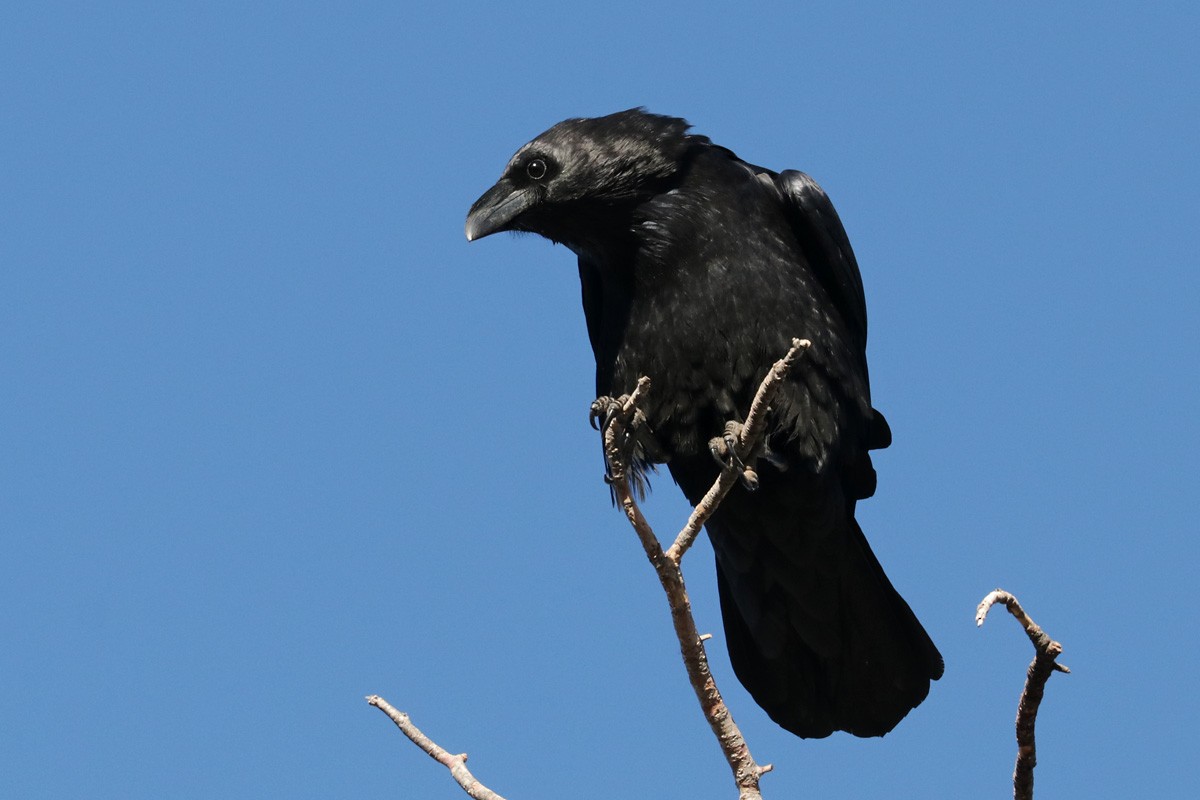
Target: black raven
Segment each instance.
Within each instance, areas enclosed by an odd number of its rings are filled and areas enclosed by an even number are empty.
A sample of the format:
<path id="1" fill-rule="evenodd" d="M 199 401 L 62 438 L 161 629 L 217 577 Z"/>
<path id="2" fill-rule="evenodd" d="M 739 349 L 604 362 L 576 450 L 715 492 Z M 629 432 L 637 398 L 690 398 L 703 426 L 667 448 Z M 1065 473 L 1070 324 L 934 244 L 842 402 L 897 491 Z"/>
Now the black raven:
<path id="1" fill-rule="evenodd" d="M 500 180 L 471 207 L 464 230 L 469 241 L 505 230 L 534 232 L 576 252 L 587 328 L 597 365 L 597 395 L 628 394 L 642 374 L 653 381 L 645 411 L 653 447 L 641 452 L 641 470 L 663 461 L 692 504 L 698 502 L 721 470 L 710 441 L 720 441 L 727 421 L 741 420 L 763 375 L 797 336 L 813 343 L 773 404 L 757 490 L 736 486 L 706 527 L 716 554 L 717 580 L 730 658 L 739 679 L 777 724 L 803 738 L 825 737 L 837 729 L 861 736 L 883 736 L 928 695 L 929 683 L 943 675 L 943 659 L 914 614 L 887 578 L 854 518 L 856 501 L 873 495 L 877 480 L 868 451 L 890 445 L 888 422 L 871 405 L 866 357 L 867 321 L 861 275 L 841 221 L 823 190 L 802 171 L 776 172 L 744 162 L 706 137 L 689 134 L 686 121 L 633 109 L 605 116 L 564 120 L 516 151 Z"/>

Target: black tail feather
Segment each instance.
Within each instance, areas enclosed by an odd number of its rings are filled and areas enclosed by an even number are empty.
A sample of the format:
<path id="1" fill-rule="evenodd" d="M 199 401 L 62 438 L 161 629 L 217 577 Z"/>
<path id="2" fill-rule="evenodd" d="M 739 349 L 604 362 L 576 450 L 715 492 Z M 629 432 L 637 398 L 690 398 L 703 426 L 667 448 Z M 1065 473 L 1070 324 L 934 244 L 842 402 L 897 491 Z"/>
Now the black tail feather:
<path id="1" fill-rule="evenodd" d="M 885 735 L 926 698 L 931 682 L 944 673 L 941 655 L 907 603 L 892 586 L 853 516 L 853 506 L 810 492 L 801 492 L 768 476 L 764 487 L 752 495 L 735 488 L 707 526 L 717 557 L 717 577 L 726 636 L 734 672 L 761 707 L 781 726 L 803 738 L 821 738 L 839 729 L 861 737 Z"/>

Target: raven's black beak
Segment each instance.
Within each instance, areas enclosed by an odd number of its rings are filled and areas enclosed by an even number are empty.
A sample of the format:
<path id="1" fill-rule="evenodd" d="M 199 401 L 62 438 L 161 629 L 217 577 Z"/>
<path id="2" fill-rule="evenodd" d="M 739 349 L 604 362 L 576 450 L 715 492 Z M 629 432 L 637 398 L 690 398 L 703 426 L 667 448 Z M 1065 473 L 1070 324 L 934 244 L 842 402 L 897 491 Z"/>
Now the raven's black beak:
<path id="1" fill-rule="evenodd" d="M 518 216 L 534 205 L 537 199 L 532 187 L 522 188 L 515 188 L 509 180 L 502 178 L 499 182 L 481 196 L 472 206 L 466 219 L 465 234 L 468 241 L 472 241 L 500 231 L 509 230 Z"/>

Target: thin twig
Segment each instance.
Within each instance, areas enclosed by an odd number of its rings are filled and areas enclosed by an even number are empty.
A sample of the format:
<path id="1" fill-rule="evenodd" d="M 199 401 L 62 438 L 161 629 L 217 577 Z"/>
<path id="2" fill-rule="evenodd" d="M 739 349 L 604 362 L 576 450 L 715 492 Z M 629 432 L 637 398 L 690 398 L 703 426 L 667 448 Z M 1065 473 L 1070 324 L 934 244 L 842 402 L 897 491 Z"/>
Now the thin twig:
<path id="1" fill-rule="evenodd" d="M 437 761 L 447 767 L 455 780 L 469 796 L 478 800 L 505 800 L 502 796 L 494 792 L 479 782 L 465 766 L 467 754 L 451 754 L 431 740 L 414 725 L 407 714 L 398 710 L 378 695 L 370 695 L 366 699 L 369 704 L 378 708 L 386 714 L 410 740 Z"/>
<path id="2" fill-rule="evenodd" d="M 767 414 L 781 383 L 802 355 L 811 345 L 810 340 L 793 338 L 791 347 L 784 357 L 774 363 L 761 383 L 749 410 L 739 436 L 738 454 L 743 462 L 752 463 L 752 455 L 757 451 L 765 432 Z M 677 563 L 694 542 L 701 529 L 727 494 L 737 482 L 739 475 L 735 470 L 722 470 L 717 480 L 693 510 L 687 522 L 667 552 L 667 556 Z"/>
<path id="3" fill-rule="evenodd" d="M 997 603 L 1003 603 L 1014 617 L 1020 622 L 1035 648 L 1035 656 L 1027 671 L 1026 683 L 1020 698 L 1016 723 L 1018 751 L 1013 778 L 1015 800 L 1033 800 L 1033 770 L 1036 765 L 1035 723 L 1045 686 L 1052 672 L 1070 673 L 1070 669 L 1056 661 L 1063 649 L 1061 644 L 1051 639 L 1027 614 L 1013 595 L 999 588 L 986 596 L 977 608 L 976 619 L 977 627 L 982 625 L 991 607 Z"/>

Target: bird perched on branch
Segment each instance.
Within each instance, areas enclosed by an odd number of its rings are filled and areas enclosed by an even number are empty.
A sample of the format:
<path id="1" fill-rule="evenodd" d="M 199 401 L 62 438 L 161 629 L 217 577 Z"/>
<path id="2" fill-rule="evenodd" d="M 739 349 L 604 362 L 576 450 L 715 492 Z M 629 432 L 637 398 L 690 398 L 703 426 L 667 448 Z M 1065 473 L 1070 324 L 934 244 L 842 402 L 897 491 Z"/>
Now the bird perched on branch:
<path id="1" fill-rule="evenodd" d="M 634 462 L 635 472 L 661 462 L 695 505 L 730 459 L 726 422 L 740 423 L 764 374 L 797 336 L 812 340 L 807 355 L 784 383 L 771 409 L 756 485 L 736 486 L 706 525 L 716 556 L 718 588 L 730 658 L 740 682 L 779 725 L 801 737 L 824 737 L 838 729 L 860 736 L 883 736 L 924 699 L 944 670 L 941 656 L 912 611 L 892 586 L 855 520 L 855 504 L 875 493 L 876 477 L 869 451 L 889 446 L 892 432 L 871 403 L 866 357 L 867 321 L 860 271 L 840 219 L 823 190 L 803 172 L 773 171 L 750 164 L 705 137 L 689 133 L 686 121 L 633 109 L 605 116 L 564 120 L 516 151 L 499 181 L 470 208 L 465 230 L 470 241 L 501 231 L 533 231 L 576 252 L 587 328 L 597 367 L 597 395 L 614 397 L 630 392 L 643 374 L 652 380 Z"/>

